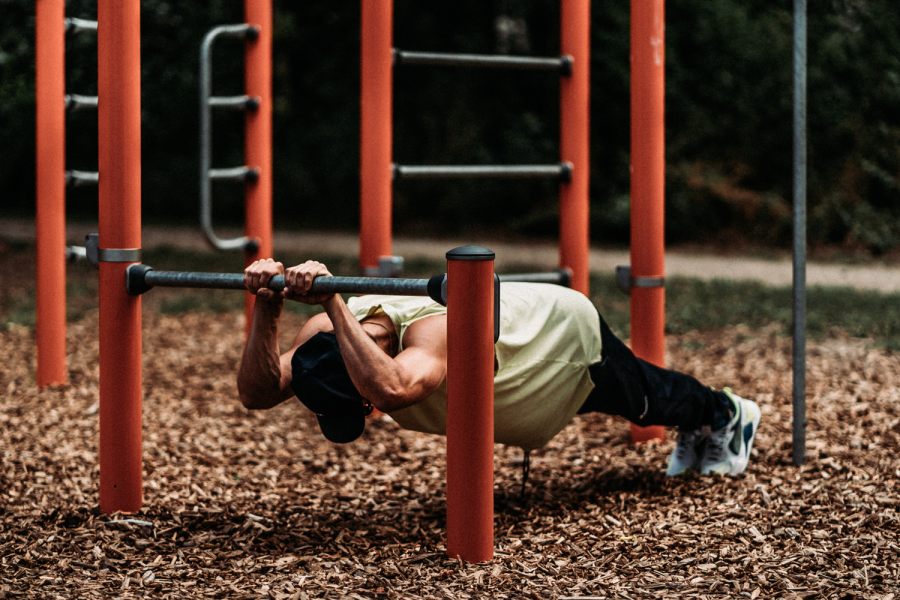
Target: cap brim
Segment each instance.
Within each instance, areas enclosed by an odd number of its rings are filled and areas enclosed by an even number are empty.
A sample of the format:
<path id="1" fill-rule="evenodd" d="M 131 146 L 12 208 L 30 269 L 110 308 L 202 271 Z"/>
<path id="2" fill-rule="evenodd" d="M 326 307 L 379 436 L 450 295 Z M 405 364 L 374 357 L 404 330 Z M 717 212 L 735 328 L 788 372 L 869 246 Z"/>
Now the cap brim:
<path id="1" fill-rule="evenodd" d="M 362 434 L 365 428 L 365 416 L 361 410 L 358 414 L 347 415 L 345 414 L 338 417 L 326 415 L 317 415 L 318 422 L 321 430 L 326 439 L 335 443 L 349 443 L 359 438 Z"/>

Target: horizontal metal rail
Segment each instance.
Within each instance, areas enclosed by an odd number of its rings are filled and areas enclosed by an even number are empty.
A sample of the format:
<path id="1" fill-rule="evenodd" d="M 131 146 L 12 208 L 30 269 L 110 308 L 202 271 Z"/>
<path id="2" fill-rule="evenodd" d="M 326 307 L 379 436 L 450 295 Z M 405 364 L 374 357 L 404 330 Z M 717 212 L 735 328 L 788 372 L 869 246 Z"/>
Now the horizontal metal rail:
<path id="1" fill-rule="evenodd" d="M 98 96 L 89 96 L 74 94 L 65 94 L 65 106 L 67 110 L 79 110 L 87 108 L 92 108 L 96 109 L 98 106 Z"/>
<path id="2" fill-rule="evenodd" d="M 99 181 L 99 173 L 74 170 L 67 170 L 65 173 L 65 177 L 66 185 L 74 187 L 78 187 L 88 185 L 97 185 Z"/>
<path id="3" fill-rule="evenodd" d="M 96 32 L 98 27 L 97 21 L 83 19 L 71 17 L 64 20 L 66 33 Z"/>
<path id="4" fill-rule="evenodd" d="M 525 69 L 534 70 L 552 70 L 559 71 L 564 75 L 571 74 L 572 60 L 569 56 L 550 57 L 546 58 L 503 55 L 491 55 L 419 52 L 394 49 L 393 54 L 395 64 L 443 66 L 453 66 Z"/>
<path id="5" fill-rule="evenodd" d="M 66 262 L 72 263 L 83 259 L 87 259 L 87 252 L 85 246 L 67 246 L 65 250 L 65 256 Z"/>
<path id="6" fill-rule="evenodd" d="M 241 166 L 241 167 L 210 169 L 208 171 L 208 179 L 220 181 L 224 180 L 239 181 L 248 181 L 253 182 L 258 180 L 259 172 L 257 169 Z"/>
<path id="7" fill-rule="evenodd" d="M 435 301 L 445 303 L 440 293 L 444 274 L 428 279 L 374 278 L 368 277 L 318 277 L 314 279 L 309 293 L 318 294 L 341 293 L 356 294 L 374 294 L 416 296 L 431 296 Z M 154 287 L 218 289 L 245 290 L 242 273 L 219 273 L 164 271 L 157 271 L 147 265 L 136 263 L 127 268 L 126 288 L 129 294 L 139 295 Z M 285 287 L 285 277 L 280 275 L 271 278 L 267 287 L 275 291 L 283 291 Z"/>
<path id="8" fill-rule="evenodd" d="M 212 123 L 211 110 L 213 106 L 241 107 L 252 110 L 251 106 L 258 106 L 258 100 L 246 96 L 212 97 L 212 45 L 219 37 L 226 37 L 252 40 L 258 36 L 259 31 L 257 27 L 245 24 L 217 26 L 207 33 L 201 45 L 200 56 L 200 194 L 200 216 L 201 228 L 207 240 L 212 247 L 219 250 L 243 250 L 252 253 L 259 243 L 247 237 L 228 239 L 221 239 L 215 234 L 212 221 L 212 180 L 257 181 L 259 172 L 245 167 L 218 169 L 211 168 L 212 158 Z"/>
<path id="9" fill-rule="evenodd" d="M 253 97 L 246 95 L 238 96 L 216 96 L 208 98 L 208 106 L 215 108 L 228 108 L 255 111 L 259 106 L 259 98 Z"/>
<path id="10" fill-rule="evenodd" d="M 506 274 L 499 274 L 500 283 L 509 282 L 517 282 L 542 283 L 559 285 L 565 287 L 571 287 L 572 272 L 568 269 L 561 269 L 549 272 L 524 273 Z"/>
<path id="11" fill-rule="evenodd" d="M 448 178 L 557 178 L 566 182 L 571 179 L 571 163 L 560 163 L 548 165 L 471 165 L 467 166 L 433 165 L 427 166 L 393 165 L 393 176 L 395 180 L 406 179 Z"/>

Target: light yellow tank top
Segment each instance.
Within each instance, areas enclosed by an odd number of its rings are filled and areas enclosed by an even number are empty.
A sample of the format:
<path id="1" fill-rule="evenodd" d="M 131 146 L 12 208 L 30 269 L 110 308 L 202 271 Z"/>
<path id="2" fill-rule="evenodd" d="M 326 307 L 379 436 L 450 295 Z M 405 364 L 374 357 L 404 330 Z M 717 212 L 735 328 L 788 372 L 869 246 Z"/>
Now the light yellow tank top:
<path id="1" fill-rule="evenodd" d="M 498 366 L 494 380 L 494 419 L 495 441 L 529 450 L 541 447 L 569 423 L 593 388 L 587 367 L 601 360 L 599 315 L 589 300 L 578 292 L 556 285 L 509 282 L 501 285 L 501 312 L 500 337 L 494 348 Z M 446 308 L 425 297 L 371 296 L 350 298 L 348 305 L 353 315 L 359 320 L 381 311 L 391 318 L 400 340 L 399 349 L 403 350 L 403 335 L 410 324 L 422 318 L 446 313 Z M 446 435 L 446 381 L 434 394 L 414 405 L 389 414 L 404 429 Z"/>

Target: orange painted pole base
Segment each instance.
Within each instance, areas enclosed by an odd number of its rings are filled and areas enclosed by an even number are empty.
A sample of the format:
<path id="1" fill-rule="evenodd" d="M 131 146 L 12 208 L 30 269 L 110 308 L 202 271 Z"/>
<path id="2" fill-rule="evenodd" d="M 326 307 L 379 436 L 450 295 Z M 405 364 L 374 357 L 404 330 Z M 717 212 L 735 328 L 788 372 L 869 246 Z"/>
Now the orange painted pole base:
<path id="1" fill-rule="evenodd" d="M 666 437 L 665 432 L 665 428 L 661 426 L 640 427 L 631 423 L 630 434 L 632 444 L 633 443 L 643 443 L 653 441 L 665 441 Z"/>
<path id="2" fill-rule="evenodd" d="M 494 253 L 482 247 L 467 246 L 448 251 L 447 380 L 447 556 L 474 563 L 493 559 L 493 464 L 494 418 L 493 395 L 494 335 Z"/>
<path id="3" fill-rule="evenodd" d="M 100 509 L 107 514 L 118 511 L 134 513 L 142 508 L 142 431 L 141 298 L 128 295 L 124 289 L 126 263 L 100 263 L 100 399 Z"/>

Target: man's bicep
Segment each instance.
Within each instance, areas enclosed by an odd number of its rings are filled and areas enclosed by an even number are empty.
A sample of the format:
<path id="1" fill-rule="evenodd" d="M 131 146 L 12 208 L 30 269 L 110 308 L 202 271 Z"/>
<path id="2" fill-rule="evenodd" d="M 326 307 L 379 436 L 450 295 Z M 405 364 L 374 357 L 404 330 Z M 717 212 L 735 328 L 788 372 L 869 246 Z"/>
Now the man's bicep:
<path id="1" fill-rule="evenodd" d="M 423 400 L 435 392 L 445 379 L 446 375 L 446 353 L 436 352 L 420 347 L 413 347 L 403 351 L 395 359 L 397 366 L 401 369 L 408 384 L 408 405 L 414 404 L 419 401 Z"/>

